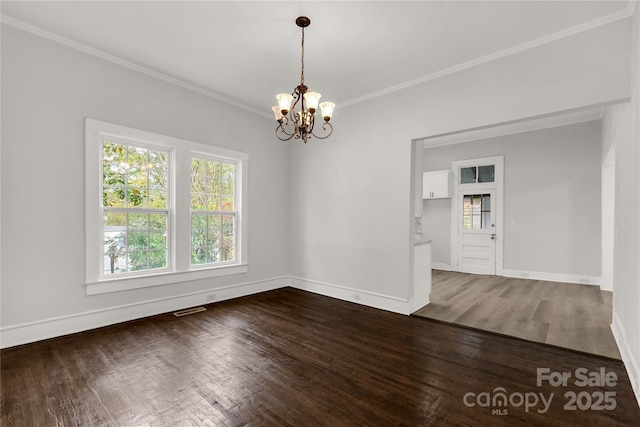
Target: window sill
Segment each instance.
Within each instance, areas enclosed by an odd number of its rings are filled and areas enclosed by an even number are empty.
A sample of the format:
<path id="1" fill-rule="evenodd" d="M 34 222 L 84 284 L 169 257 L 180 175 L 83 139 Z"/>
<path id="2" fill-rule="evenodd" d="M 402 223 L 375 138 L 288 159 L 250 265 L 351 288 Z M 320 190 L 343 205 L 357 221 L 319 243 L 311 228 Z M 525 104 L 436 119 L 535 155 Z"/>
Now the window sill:
<path id="1" fill-rule="evenodd" d="M 246 273 L 248 270 L 248 264 L 236 264 L 231 265 L 207 268 L 203 268 L 182 272 L 176 272 L 152 274 L 141 276 L 107 279 L 96 282 L 86 283 L 86 295 L 88 296 L 136 289 L 150 287 L 166 285 L 215 277 Z"/>

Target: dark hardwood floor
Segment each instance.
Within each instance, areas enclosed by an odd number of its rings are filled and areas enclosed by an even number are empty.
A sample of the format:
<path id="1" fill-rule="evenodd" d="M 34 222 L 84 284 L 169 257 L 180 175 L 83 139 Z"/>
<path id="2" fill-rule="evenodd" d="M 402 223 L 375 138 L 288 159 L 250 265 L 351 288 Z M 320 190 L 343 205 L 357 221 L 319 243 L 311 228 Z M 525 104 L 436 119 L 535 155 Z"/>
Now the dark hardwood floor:
<path id="1" fill-rule="evenodd" d="M 638 426 L 640 412 L 621 362 L 424 319 L 399 315 L 288 288 L 207 306 L 207 311 L 179 318 L 166 314 L 1 351 L 1 426 L 245 426 L 431 426 L 544 426 Z M 566 385 L 552 385 L 548 380 L 537 386 L 537 368 L 549 368 L 551 372 L 571 373 Z M 581 387 L 575 370 L 580 368 L 597 380 L 603 372 L 610 383 Z M 502 387 L 506 402 L 498 399 Z"/>

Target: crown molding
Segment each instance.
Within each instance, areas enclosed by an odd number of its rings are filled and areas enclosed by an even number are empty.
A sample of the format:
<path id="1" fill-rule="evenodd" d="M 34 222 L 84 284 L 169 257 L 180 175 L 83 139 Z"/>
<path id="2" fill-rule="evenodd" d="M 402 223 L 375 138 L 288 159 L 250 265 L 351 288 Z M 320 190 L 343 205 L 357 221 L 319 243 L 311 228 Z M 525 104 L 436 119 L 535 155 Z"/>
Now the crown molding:
<path id="1" fill-rule="evenodd" d="M 634 13 L 636 0 L 630 0 L 627 8 L 618 12 L 601 17 L 539 38 L 468 61 L 395 85 L 386 88 L 336 105 L 336 108 L 342 108 L 356 104 L 431 81 L 452 74 L 519 53 L 547 44 L 578 34 L 615 22 L 631 17 Z"/>
<path id="2" fill-rule="evenodd" d="M 629 0 L 626 9 L 545 36 L 465 62 L 392 86 L 337 104 L 335 108 L 343 108 L 383 96 L 421 84 L 493 61 L 513 55 L 581 33 L 615 22 L 631 17 L 635 11 L 637 0 Z M 191 83 L 94 48 L 5 15 L 0 15 L 1 22 L 16 28 L 111 62 L 217 100 L 266 118 L 272 118 L 271 114 Z"/>
<path id="3" fill-rule="evenodd" d="M 231 105 L 249 112 L 255 114 L 268 118 L 272 118 L 272 115 L 240 102 L 217 93 L 193 84 L 150 68 L 94 48 L 40 28 L 5 15 L 0 15 L 1 22 L 8 25 L 21 30 L 41 37 L 99 58 L 122 66 L 141 73 L 214 99 Z"/>

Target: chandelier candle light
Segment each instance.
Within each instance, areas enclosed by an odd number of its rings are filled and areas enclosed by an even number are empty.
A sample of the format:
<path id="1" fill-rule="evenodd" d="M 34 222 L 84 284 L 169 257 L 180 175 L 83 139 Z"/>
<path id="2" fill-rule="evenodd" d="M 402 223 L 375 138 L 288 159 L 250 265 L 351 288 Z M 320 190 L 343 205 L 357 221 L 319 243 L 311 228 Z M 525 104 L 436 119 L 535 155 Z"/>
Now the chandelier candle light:
<path id="1" fill-rule="evenodd" d="M 306 143 L 311 136 L 320 139 L 325 139 L 331 135 L 333 128 L 329 122 L 335 106 L 332 102 L 318 103 L 321 97 L 320 93 L 308 91 L 308 87 L 304 83 L 304 29 L 310 25 L 310 19 L 306 17 L 298 17 L 295 22 L 302 30 L 302 55 L 301 80 L 300 85 L 295 88 L 292 94 L 284 93 L 276 95 L 279 104 L 271 108 L 278 123 L 275 133 L 280 140 L 285 141 L 292 139 L 301 139 Z M 313 133 L 315 122 L 315 114 L 319 103 L 324 121 L 321 128 L 326 134 L 322 136 Z M 300 109 L 296 112 L 297 105 Z"/>

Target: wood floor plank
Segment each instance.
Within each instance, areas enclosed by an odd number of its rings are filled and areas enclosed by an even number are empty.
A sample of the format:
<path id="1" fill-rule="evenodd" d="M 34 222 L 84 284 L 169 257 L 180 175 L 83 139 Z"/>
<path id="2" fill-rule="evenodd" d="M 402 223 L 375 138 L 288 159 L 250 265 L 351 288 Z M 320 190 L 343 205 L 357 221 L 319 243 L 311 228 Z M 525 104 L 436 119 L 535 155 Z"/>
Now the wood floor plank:
<path id="1" fill-rule="evenodd" d="M 610 328 L 612 320 L 612 292 L 601 291 L 598 286 L 500 277 L 433 270 L 431 303 L 417 311 L 415 315 L 526 339 L 617 359 L 621 357 Z"/>
<path id="2" fill-rule="evenodd" d="M 1 351 L 1 426 L 454 426 L 573 426 L 577 425 L 620 426 L 633 425 L 640 413 L 621 362 L 419 318 L 391 313 L 288 288 L 206 306 L 207 311 L 183 317 L 161 315 Z M 545 382 L 537 386 L 537 369 L 546 367 L 558 372 L 574 372 L 576 368 L 615 373 L 617 384 L 588 390 L 615 393 L 615 410 L 566 410 L 564 393 L 585 391 L 573 383 L 558 387 Z M 477 396 L 501 387 L 512 395 L 540 393 L 554 397 L 548 411 L 540 412 L 542 406 L 527 408 L 513 404 L 507 408 L 479 406 Z M 509 409 L 500 416 L 493 409 Z M 464 403 L 471 393 L 473 406 Z"/>

